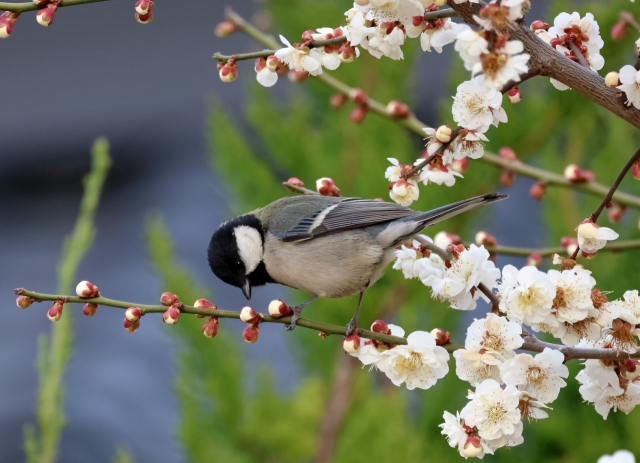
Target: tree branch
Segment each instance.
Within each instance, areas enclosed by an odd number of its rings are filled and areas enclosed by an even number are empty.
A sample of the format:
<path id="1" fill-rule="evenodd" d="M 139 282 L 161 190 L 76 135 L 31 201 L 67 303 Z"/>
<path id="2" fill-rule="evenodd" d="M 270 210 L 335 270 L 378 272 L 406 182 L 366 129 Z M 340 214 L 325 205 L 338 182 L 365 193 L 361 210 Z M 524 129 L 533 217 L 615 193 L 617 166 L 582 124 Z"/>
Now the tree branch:
<path id="1" fill-rule="evenodd" d="M 38 10 L 46 7 L 48 4 L 37 5 L 32 2 L 18 3 L 4 2 L 0 2 L 0 11 L 11 11 L 19 14 L 28 11 Z M 77 5 L 107 1 L 109 0 L 62 0 L 59 5 L 61 7 L 73 6 Z"/>

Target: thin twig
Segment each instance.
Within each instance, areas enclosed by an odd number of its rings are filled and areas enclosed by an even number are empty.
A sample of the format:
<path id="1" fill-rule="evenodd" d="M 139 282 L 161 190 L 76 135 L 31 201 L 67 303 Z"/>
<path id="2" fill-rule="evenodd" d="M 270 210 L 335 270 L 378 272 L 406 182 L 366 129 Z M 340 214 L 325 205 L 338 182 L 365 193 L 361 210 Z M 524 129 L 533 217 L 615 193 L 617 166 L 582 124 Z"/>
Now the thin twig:
<path id="1" fill-rule="evenodd" d="M 591 68 L 588 62 L 580 50 L 577 46 L 572 40 L 568 40 L 567 42 L 569 46 L 569 47 L 574 54 L 579 64 L 589 69 L 591 69 Z"/>
<path id="2" fill-rule="evenodd" d="M 25 12 L 29 11 L 38 10 L 46 7 L 47 6 L 46 2 L 45 4 L 38 5 L 33 2 L 18 3 L 4 2 L 0 2 L 0 11 L 11 11 L 19 14 Z M 95 3 L 109 0 L 62 0 L 59 4 L 60 7 L 72 6 L 91 3 Z"/>
<path id="3" fill-rule="evenodd" d="M 450 141 L 441 145 L 436 152 L 429 156 L 417 165 L 404 175 L 404 178 L 407 179 L 418 172 L 426 166 L 433 160 L 436 155 L 441 154 L 454 142 L 458 135 L 461 129 L 459 126 L 452 131 L 450 138 Z"/>
<path id="4" fill-rule="evenodd" d="M 532 78 L 540 74 L 539 70 L 534 68 L 530 68 L 527 72 L 520 75 L 520 81 L 510 81 L 505 84 L 501 89 L 501 93 L 504 94 L 508 93 L 511 89 Z"/>

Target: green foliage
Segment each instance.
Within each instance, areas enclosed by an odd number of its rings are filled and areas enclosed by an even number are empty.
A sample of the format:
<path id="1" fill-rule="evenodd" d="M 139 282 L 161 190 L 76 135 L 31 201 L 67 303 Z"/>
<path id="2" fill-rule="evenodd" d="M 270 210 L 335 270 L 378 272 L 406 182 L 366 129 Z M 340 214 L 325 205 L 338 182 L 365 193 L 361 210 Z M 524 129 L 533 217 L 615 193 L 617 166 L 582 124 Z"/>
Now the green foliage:
<path id="1" fill-rule="evenodd" d="M 71 355 L 73 340 L 72 313 L 68 308 L 64 316 L 57 323 L 53 324 L 51 337 L 44 335 L 40 336 L 37 361 L 39 384 L 36 411 L 38 431 L 31 424 L 24 427 L 24 449 L 28 463 L 50 463 L 56 459 L 63 430 L 66 423 L 64 412 L 65 389 L 63 383 L 64 374 Z M 61 260 L 57 268 L 58 278 L 58 294 L 67 294 L 72 291 L 78 266 L 92 245 L 96 232 L 94 221 L 103 186 L 111 165 L 108 141 L 99 137 L 95 142 L 92 149 L 91 172 L 84 178 L 84 191 L 73 233 L 65 239 Z"/>
<path id="2" fill-rule="evenodd" d="M 135 463 L 135 459 L 131 451 L 128 447 L 124 446 L 117 447 L 112 460 L 112 463 Z"/>

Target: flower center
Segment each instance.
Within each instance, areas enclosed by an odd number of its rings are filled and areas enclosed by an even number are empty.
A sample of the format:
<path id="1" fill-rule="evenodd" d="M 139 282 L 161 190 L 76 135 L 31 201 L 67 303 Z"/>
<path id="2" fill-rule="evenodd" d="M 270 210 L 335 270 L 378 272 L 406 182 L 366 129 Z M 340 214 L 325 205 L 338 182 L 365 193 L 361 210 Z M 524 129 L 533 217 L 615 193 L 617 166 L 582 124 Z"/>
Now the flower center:
<path id="1" fill-rule="evenodd" d="M 413 351 L 408 358 L 400 357 L 396 363 L 396 368 L 399 374 L 403 374 L 406 372 L 412 372 L 419 368 L 422 364 L 422 359 L 421 355 Z"/>
<path id="2" fill-rule="evenodd" d="M 540 385 L 547 377 L 546 371 L 536 366 L 531 366 L 528 370 L 526 374 L 526 378 L 528 383 L 534 385 Z"/>
<path id="3" fill-rule="evenodd" d="M 502 339 L 500 336 L 491 334 L 488 332 L 486 332 L 485 337 L 483 341 L 483 346 L 487 349 L 498 351 L 504 347 Z"/>
<path id="4" fill-rule="evenodd" d="M 466 98 L 465 105 L 468 112 L 472 114 L 477 116 L 483 114 L 485 110 L 485 101 L 482 96 L 477 94 L 473 94 Z"/>
<path id="5" fill-rule="evenodd" d="M 508 59 L 506 55 L 502 54 L 492 51 L 490 54 L 481 54 L 481 60 L 484 73 L 490 77 L 495 77 L 496 73 L 506 64 Z"/>
<path id="6" fill-rule="evenodd" d="M 501 421 L 507 413 L 507 411 L 501 403 L 499 403 L 489 407 L 487 411 L 487 420 L 493 423 L 497 423 Z"/>

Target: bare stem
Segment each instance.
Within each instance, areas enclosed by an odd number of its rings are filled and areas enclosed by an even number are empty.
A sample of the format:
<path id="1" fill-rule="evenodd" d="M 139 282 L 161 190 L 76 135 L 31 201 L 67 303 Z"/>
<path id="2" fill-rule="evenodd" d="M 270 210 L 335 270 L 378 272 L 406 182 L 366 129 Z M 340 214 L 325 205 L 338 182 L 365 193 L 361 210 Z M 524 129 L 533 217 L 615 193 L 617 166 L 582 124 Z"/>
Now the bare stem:
<path id="1" fill-rule="evenodd" d="M 580 50 L 575 43 L 571 40 L 569 40 L 568 43 L 569 47 L 576 57 L 577 60 L 579 64 L 589 69 L 591 69 L 590 65 L 589 64 Z"/>
<path id="2" fill-rule="evenodd" d="M 0 11 L 11 11 L 19 14 L 28 11 L 38 10 L 46 7 L 46 4 L 38 5 L 32 2 L 17 3 L 5 2 L 0 2 Z M 109 0 L 62 0 L 59 5 L 61 7 L 73 6 L 77 5 L 100 2 Z"/>
<path id="3" fill-rule="evenodd" d="M 527 71 L 527 72 L 520 75 L 520 81 L 510 81 L 505 84 L 501 90 L 501 93 L 504 94 L 508 93 L 511 89 L 530 79 L 531 78 L 539 75 L 539 70 L 532 68 Z"/>

